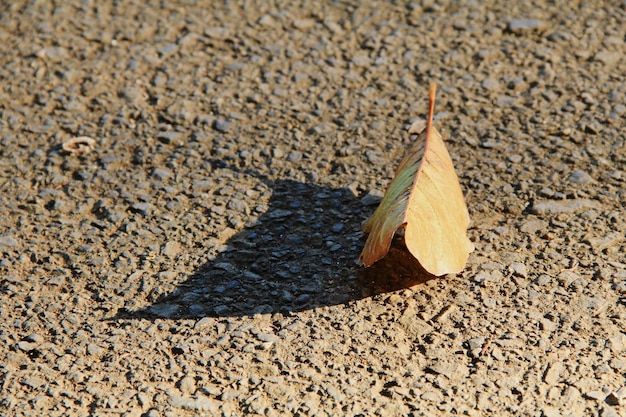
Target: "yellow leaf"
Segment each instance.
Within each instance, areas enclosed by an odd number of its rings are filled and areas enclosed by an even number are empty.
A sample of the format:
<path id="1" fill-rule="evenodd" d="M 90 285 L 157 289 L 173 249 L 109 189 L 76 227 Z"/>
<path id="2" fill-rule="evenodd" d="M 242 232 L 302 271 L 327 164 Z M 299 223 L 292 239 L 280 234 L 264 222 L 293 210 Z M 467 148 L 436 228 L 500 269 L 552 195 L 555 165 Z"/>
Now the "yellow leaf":
<path id="1" fill-rule="evenodd" d="M 436 85 L 431 83 L 430 90 L 428 119 L 424 129 L 424 123 L 419 121 L 413 124 L 408 132 L 419 134 L 418 138 L 397 168 L 396 173 L 379 206 L 372 216 L 363 225 L 363 229 L 369 236 L 360 257 L 361 262 L 366 266 L 370 266 L 387 255 L 394 235 L 400 228 L 404 227 L 404 238 L 407 249 L 419 262 L 426 271 L 436 276 L 460 272 L 464 267 L 470 252 L 475 248 L 465 234 L 469 224 L 469 216 L 457 175 L 442 138 L 432 123 Z"/>

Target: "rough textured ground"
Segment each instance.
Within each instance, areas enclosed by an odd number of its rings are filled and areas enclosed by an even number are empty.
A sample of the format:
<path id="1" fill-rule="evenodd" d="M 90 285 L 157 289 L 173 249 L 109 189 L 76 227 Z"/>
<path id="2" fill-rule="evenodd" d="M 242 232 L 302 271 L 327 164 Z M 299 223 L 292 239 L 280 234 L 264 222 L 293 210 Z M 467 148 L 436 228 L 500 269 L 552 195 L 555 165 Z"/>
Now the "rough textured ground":
<path id="1" fill-rule="evenodd" d="M 0 414 L 5 415 L 86 415 L 171 416 L 214 415 L 383 415 L 626 416 L 626 296 L 625 221 L 626 3 L 615 1 L 509 1 L 291 2 L 89 1 L 2 2 L 0 17 Z M 365 272 L 355 262 L 362 247 L 360 223 L 370 215 L 409 142 L 407 125 L 426 113 L 428 82 L 439 83 L 436 124 L 445 136 L 466 196 L 472 221 L 469 234 L 476 247 L 463 274 L 435 279 L 424 275 L 401 247 L 393 247 L 391 259 Z M 65 152 L 61 144 L 78 135 L 96 139 L 95 151 L 81 156 Z"/>

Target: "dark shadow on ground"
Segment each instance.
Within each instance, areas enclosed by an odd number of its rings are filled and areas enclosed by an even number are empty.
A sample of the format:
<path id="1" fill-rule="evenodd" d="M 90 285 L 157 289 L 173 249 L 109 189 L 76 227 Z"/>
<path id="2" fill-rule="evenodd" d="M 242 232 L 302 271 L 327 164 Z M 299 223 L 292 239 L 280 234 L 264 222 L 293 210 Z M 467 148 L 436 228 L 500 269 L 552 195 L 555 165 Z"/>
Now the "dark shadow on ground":
<path id="1" fill-rule="evenodd" d="M 373 207 L 366 207 L 347 189 L 340 189 L 288 180 L 271 181 L 258 176 L 273 192 L 267 212 L 255 223 L 233 236 L 227 243 L 229 249 L 217 255 L 216 259 L 202 266 L 172 293 L 156 300 L 151 306 L 139 311 L 120 311 L 116 318 L 190 318 L 244 316 L 258 314 L 287 313 L 341 304 L 373 295 L 409 287 L 427 281 L 434 277 L 424 271 L 398 240 L 394 242 L 388 257 L 366 269 L 356 263 L 364 242 L 360 228 L 362 221 L 371 214 Z"/>

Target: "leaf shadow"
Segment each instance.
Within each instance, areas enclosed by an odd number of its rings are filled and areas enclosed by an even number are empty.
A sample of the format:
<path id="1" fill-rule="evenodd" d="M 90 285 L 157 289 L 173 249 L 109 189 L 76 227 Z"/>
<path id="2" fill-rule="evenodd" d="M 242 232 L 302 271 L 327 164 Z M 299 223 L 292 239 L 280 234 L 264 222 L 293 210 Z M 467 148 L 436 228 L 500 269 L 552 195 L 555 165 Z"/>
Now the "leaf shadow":
<path id="1" fill-rule="evenodd" d="M 433 279 L 440 278 L 426 271 L 407 249 L 402 238 L 395 236 L 387 255 L 368 268 L 363 268 L 359 271 L 359 275 L 362 286 L 369 291 L 371 295 L 396 291 L 425 283 Z"/>
<path id="2" fill-rule="evenodd" d="M 424 271 L 399 240 L 395 241 L 388 256 L 367 269 L 356 263 L 364 242 L 359 226 L 371 211 L 348 188 L 336 188 L 286 179 L 270 180 L 248 170 L 270 188 L 272 192 L 267 211 L 253 224 L 246 227 L 228 240 L 225 250 L 200 267 L 171 293 L 158 297 L 151 305 L 136 311 L 120 310 L 115 318 L 187 318 L 251 316 L 257 314 L 288 313 L 341 304 L 423 283 L 435 277 Z"/>

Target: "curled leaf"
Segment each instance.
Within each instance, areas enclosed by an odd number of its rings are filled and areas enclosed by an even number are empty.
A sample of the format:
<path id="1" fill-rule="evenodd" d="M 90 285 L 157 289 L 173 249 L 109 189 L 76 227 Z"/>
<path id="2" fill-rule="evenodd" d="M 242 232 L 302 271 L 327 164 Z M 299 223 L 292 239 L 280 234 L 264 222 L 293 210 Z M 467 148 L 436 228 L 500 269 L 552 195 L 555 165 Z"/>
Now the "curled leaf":
<path id="1" fill-rule="evenodd" d="M 407 249 L 420 263 L 425 270 L 434 275 L 441 275 L 460 272 L 465 266 L 468 256 L 474 247 L 465 234 L 469 224 L 469 216 L 462 191 L 450 157 L 441 136 L 432 124 L 436 85 L 431 83 L 428 119 L 426 125 L 421 121 L 414 123 L 408 133 L 420 135 L 398 167 L 396 173 L 379 206 L 372 216 L 363 224 L 363 230 L 369 235 L 360 257 L 361 262 L 366 266 L 370 266 L 387 255 L 393 238 L 398 229 L 404 228 L 404 238 Z"/>
<path id="2" fill-rule="evenodd" d="M 90 137 L 82 136 L 80 137 L 76 137 L 65 141 L 62 145 L 63 150 L 69 153 L 76 155 L 81 155 L 86 154 L 94 150 L 96 145 L 96 141 Z"/>

